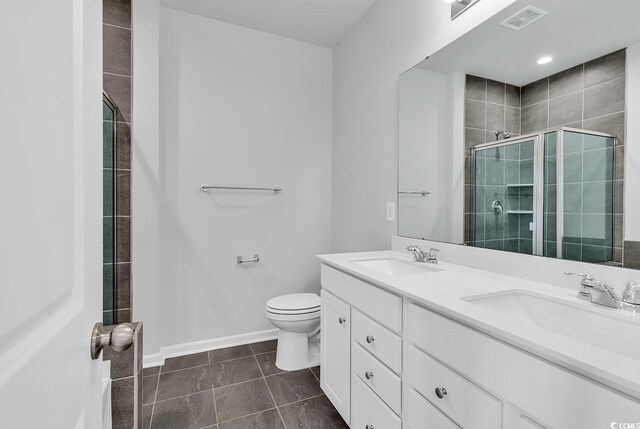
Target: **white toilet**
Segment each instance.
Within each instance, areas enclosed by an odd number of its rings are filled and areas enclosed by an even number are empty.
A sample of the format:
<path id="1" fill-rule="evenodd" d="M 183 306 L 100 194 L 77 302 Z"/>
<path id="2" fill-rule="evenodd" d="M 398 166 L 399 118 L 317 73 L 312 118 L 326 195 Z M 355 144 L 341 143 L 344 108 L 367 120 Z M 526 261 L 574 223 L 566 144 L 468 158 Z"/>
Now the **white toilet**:
<path id="1" fill-rule="evenodd" d="M 301 293 L 279 296 L 268 300 L 264 313 L 271 323 L 279 329 L 276 362 L 278 368 L 289 371 L 302 369 L 317 365 L 319 361 L 319 353 L 320 309 L 321 301 L 318 295 L 311 293 Z"/>

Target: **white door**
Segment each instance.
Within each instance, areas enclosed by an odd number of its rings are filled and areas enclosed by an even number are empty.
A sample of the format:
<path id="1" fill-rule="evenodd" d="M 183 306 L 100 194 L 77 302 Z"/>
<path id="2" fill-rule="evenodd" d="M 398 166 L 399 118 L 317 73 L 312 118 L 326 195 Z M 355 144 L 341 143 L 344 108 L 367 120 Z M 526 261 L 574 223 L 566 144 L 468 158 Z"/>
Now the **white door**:
<path id="1" fill-rule="evenodd" d="M 322 289 L 321 294 L 322 301 L 321 314 L 321 386 L 326 395 L 346 422 L 350 423 L 350 406 L 351 392 L 350 388 L 351 356 L 351 338 L 350 331 L 351 327 L 350 306 Z"/>
<path id="2" fill-rule="evenodd" d="M 94 322 L 101 320 L 102 301 L 101 250 L 102 181 L 101 70 L 102 65 L 101 0 L 30 0 L 26 1 L 3 1 L 0 16 L 0 363 L 0 428 L 100 428 L 101 422 L 102 360 L 92 361 L 89 354 L 90 335 Z"/>

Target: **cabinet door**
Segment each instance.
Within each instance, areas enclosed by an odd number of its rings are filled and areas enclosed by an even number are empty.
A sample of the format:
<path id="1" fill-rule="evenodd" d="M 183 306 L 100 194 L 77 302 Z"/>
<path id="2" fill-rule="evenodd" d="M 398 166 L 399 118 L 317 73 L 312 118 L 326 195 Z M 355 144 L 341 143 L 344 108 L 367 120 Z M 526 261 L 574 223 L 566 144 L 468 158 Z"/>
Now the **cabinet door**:
<path id="1" fill-rule="evenodd" d="M 350 330 L 351 325 L 349 305 L 323 290 L 321 294 L 322 301 L 321 324 L 321 385 L 322 389 L 346 422 L 350 423 Z"/>

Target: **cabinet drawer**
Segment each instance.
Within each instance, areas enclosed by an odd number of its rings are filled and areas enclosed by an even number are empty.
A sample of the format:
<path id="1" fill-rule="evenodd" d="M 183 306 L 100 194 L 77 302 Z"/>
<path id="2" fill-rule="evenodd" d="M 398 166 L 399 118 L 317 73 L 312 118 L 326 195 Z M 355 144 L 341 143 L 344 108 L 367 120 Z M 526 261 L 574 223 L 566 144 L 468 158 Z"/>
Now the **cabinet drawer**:
<path id="1" fill-rule="evenodd" d="M 543 359 L 531 355 L 457 322 L 411 303 L 407 311 L 407 329 L 409 340 L 449 367 L 517 407 L 525 414 L 551 428 L 569 428 L 596 429 L 609 427 L 611 422 L 631 421 L 636 422 L 640 413 L 640 402 L 591 380 L 559 367 Z M 585 398 L 598 406 L 584 407 Z M 558 401 L 562 401 L 562 407 L 550 406 Z M 566 410 L 580 410 L 575 412 Z"/>
<path id="2" fill-rule="evenodd" d="M 321 281 L 322 287 L 326 289 L 338 297 L 344 300 L 351 305 L 357 308 L 383 325 L 396 332 L 401 332 L 402 328 L 402 298 L 389 292 L 360 280 L 352 276 L 332 268 L 325 265 L 321 265 Z"/>
<path id="3" fill-rule="evenodd" d="M 431 404 L 412 389 L 409 388 L 407 402 L 407 421 L 408 429 L 421 429 L 425 428 L 434 429 L 458 429 L 460 428 L 439 411 Z"/>
<path id="4" fill-rule="evenodd" d="M 400 378 L 384 365 L 360 346 L 356 343 L 353 343 L 352 350 L 352 371 L 366 384 L 377 393 L 380 398 L 397 414 L 401 414 L 401 382 Z"/>
<path id="5" fill-rule="evenodd" d="M 376 395 L 357 375 L 352 375 L 352 416 L 350 428 L 355 429 L 364 429 L 368 428 L 383 429 L 401 429 L 401 419 L 386 405 Z"/>
<path id="6" fill-rule="evenodd" d="M 352 340 L 357 342 L 365 349 L 382 361 L 386 365 L 398 374 L 401 372 L 402 362 L 402 338 L 387 329 L 354 309 L 352 315 Z"/>
<path id="7" fill-rule="evenodd" d="M 501 402 L 437 361 L 411 345 L 408 352 L 408 381 L 413 388 L 454 421 L 463 428 L 486 429 L 497 429 L 501 427 L 501 420 L 502 406 Z M 436 388 L 446 389 L 446 394 L 441 398 L 437 397 Z"/>

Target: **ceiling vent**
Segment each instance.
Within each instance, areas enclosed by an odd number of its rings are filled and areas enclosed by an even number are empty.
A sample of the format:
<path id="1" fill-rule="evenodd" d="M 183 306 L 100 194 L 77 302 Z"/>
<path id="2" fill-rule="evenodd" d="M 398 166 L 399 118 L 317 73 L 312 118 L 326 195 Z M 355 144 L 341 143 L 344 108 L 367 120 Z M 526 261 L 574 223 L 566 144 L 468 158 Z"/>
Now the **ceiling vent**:
<path id="1" fill-rule="evenodd" d="M 506 20 L 500 24 L 505 27 L 517 31 L 519 31 L 532 24 L 547 15 L 547 12 L 544 11 L 531 6 L 529 6 L 524 9 Z"/>

